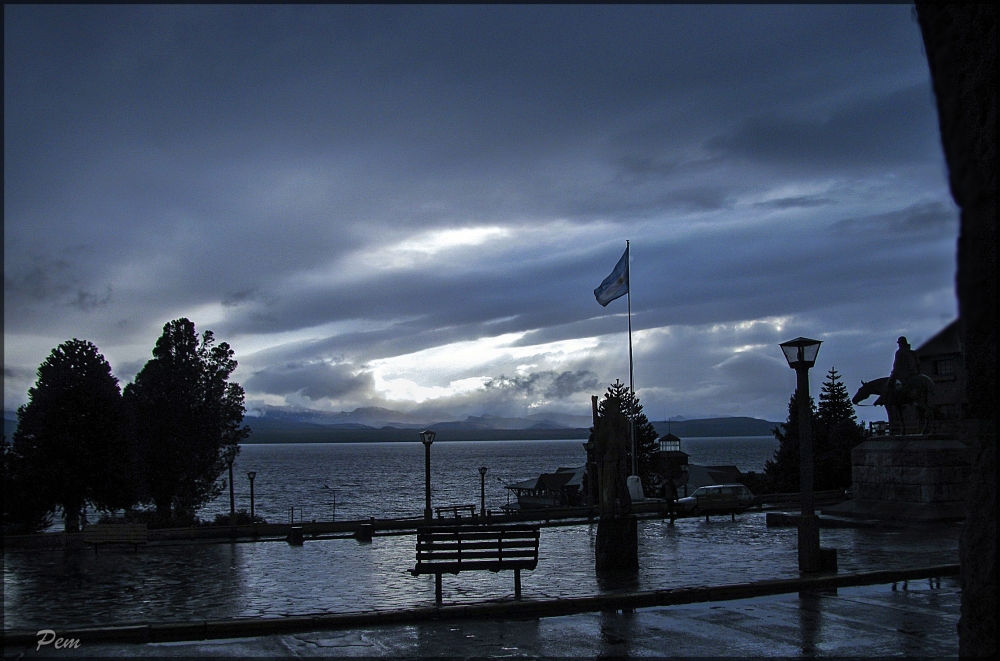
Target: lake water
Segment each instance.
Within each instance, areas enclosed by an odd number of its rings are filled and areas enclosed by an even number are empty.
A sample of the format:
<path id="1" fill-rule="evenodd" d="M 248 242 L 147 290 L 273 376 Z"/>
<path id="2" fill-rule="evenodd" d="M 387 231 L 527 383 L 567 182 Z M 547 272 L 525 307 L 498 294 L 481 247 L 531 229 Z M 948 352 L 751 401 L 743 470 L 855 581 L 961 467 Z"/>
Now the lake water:
<path id="1" fill-rule="evenodd" d="M 287 522 L 289 509 L 294 507 L 296 520 L 331 520 L 336 500 L 336 520 L 417 516 L 422 515 L 424 503 L 424 446 L 418 441 L 411 443 L 288 444 L 245 444 L 234 466 L 237 509 L 249 509 L 249 481 L 245 475 L 250 469 L 257 472 L 254 484 L 255 511 L 271 522 Z M 508 491 L 504 485 L 538 476 L 541 472 L 553 472 L 559 467 L 583 466 L 587 458 L 581 440 L 554 441 L 458 441 L 433 443 L 431 450 L 432 505 L 477 504 L 480 500 L 480 465 L 488 468 L 485 487 L 487 509 L 495 510 L 508 502 Z M 744 471 L 760 470 L 779 444 L 773 437 L 723 437 L 682 439 L 682 449 L 690 455 L 690 463 L 705 465 L 734 465 Z M 198 514 L 209 521 L 217 514 L 229 512 L 228 490 Z"/>

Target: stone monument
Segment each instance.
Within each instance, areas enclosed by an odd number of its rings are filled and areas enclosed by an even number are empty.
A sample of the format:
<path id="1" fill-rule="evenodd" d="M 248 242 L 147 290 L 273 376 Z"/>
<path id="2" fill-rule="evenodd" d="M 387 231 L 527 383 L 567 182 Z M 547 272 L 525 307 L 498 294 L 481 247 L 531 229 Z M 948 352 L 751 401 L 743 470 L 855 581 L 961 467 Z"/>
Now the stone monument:
<path id="1" fill-rule="evenodd" d="M 824 513 L 887 520 L 922 522 L 962 520 L 966 515 L 966 486 L 969 478 L 970 460 L 967 446 L 948 435 L 873 436 L 852 450 L 852 500 L 824 509 Z"/>
<path id="2" fill-rule="evenodd" d="M 638 570 L 637 520 L 632 510 L 627 481 L 629 471 L 627 451 L 630 437 L 628 419 L 621 410 L 621 400 L 609 396 L 605 401 L 603 415 L 598 418 L 594 438 L 594 456 L 598 472 L 600 517 L 598 527 L 595 554 L 597 571 L 603 573 L 633 572 Z"/>
<path id="3" fill-rule="evenodd" d="M 950 435 L 927 433 L 933 417 L 930 412 L 933 381 L 921 372 L 905 337 L 900 337 L 892 372 L 888 377 L 864 383 L 852 400 L 856 404 L 873 395 L 879 395 L 875 405 L 885 405 L 889 419 L 890 435 L 871 437 L 851 450 L 853 499 L 824 510 L 824 513 L 901 521 L 951 521 L 964 519 L 966 514 L 966 487 L 970 474 L 970 459 L 967 445 Z M 913 429 L 917 434 L 906 434 Z"/>

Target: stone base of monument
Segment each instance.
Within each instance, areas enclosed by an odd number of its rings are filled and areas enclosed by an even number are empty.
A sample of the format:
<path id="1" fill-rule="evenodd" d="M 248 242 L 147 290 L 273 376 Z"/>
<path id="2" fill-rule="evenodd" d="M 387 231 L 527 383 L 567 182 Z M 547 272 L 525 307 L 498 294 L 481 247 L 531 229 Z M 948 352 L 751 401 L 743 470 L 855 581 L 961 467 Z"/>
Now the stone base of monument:
<path id="1" fill-rule="evenodd" d="M 637 519 L 633 514 L 622 518 L 602 517 L 599 521 L 595 547 L 596 565 L 596 572 L 609 573 L 633 572 L 639 569 L 638 554 Z"/>
<path id="2" fill-rule="evenodd" d="M 918 522 L 951 521 L 964 519 L 966 512 L 966 486 L 969 477 L 970 459 L 967 446 L 952 437 L 936 435 L 872 437 L 852 450 L 852 500 L 821 510 L 824 514 L 886 520 Z"/>

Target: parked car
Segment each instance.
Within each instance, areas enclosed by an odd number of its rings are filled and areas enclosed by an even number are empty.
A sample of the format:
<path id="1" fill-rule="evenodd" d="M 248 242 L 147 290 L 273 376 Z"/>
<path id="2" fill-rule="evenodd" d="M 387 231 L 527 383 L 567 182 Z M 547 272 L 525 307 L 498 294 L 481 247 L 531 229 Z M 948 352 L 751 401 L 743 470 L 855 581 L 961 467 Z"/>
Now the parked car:
<path id="1" fill-rule="evenodd" d="M 755 504 L 757 498 L 743 484 L 725 484 L 699 487 L 690 496 L 678 499 L 676 507 L 677 511 L 682 514 L 702 515 L 707 514 L 738 512 L 744 511 Z"/>

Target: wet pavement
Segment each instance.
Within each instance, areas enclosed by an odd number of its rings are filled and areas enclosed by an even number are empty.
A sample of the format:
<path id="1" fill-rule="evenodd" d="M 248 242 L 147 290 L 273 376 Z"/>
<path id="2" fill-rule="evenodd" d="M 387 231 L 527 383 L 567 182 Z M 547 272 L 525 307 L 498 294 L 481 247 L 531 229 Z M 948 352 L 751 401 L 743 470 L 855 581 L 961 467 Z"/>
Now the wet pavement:
<path id="1" fill-rule="evenodd" d="M 153 545 L 139 551 L 5 551 L 4 556 L 4 630 L 32 630 L 248 617 L 278 617 L 307 613 L 345 613 L 433 606 L 434 576 L 413 577 L 406 571 L 414 564 L 414 537 L 408 535 L 379 537 L 367 544 L 347 539 L 306 541 L 303 547 L 291 547 L 283 542 Z M 767 528 L 763 512 L 727 518 L 679 520 L 673 527 L 658 519 L 639 521 L 640 572 L 633 580 L 603 581 L 595 577 L 593 549 L 596 525 L 542 528 L 538 569 L 522 574 L 524 599 L 552 599 L 797 577 L 796 531 L 791 528 Z M 820 535 L 824 546 L 836 548 L 841 572 L 898 569 L 956 563 L 960 525 L 938 525 L 892 530 L 864 529 L 824 529 Z M 443 578 L 445 604 L 474 603 L 513 597 L 512 573 L 469 572 Z"/>
<path id="2" fill-rule="evenodd" d="M 957 578 L 936 580 L 911 581 L 907 584 L 878 585 L 719 602 L 639 609 L 634 612 L 600 612 L 525 620 L 454 620 L 247 638 L 138 645 L 120 644 L 96 644 L 55 651 L 50 644 L 37 652 L 35 647 L 5 650 L 5 658 L 53 656 L 148 657 L 485 657 L 578 657 L 597 658 L 668 657 L 791 657 L 796 656 L 875 657 L 895 656 L 956 657 L 958 650 L 956 628 L 959 616 L 960 596 Z"/>

